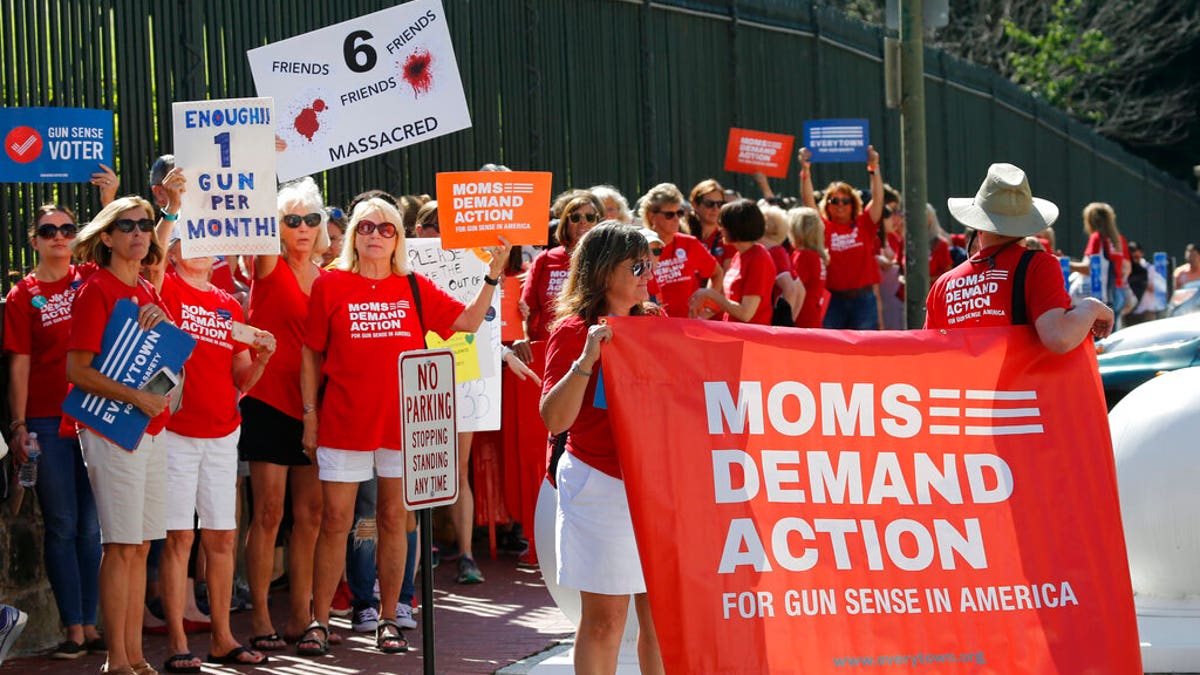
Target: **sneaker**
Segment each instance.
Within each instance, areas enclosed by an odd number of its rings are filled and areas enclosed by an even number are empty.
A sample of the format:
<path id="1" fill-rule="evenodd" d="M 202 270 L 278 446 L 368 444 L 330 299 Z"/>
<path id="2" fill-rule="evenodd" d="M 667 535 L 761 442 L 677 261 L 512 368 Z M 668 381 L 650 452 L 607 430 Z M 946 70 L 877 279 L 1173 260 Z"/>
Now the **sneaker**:
<path id="1" fill-rule="evenodd" d="M 88 654 L 87 649 L 81 644 L 68 639 L 58 645 L 54 651 L 50 654 L 50 658 L 57 660 L 72 660 Z"/>
<path id="2" fill-rule="evenodd" d="M 2 664 L 9 652 L 20 636 L 24 629 L 28 620 L 28 615 L 22 611 L 7 605 L 0 605 L 0 664 Z"/>
<path id="3" fill-rule="evenodd" d="M 396 623 L 402 629 L 412 629 L 416 628 L 417 624 L 412 615 L 412 607 L 409 603 L 399 602 L 396 611 Z"/>
<path id="4" fill-rule="evenodd" d="M 352 631 L 359 633 L 374 633 L 378 627 L 379 621 L 379 612 L 372 606 L 354 610 L 352 622 Z"/>
<path id="5" fill-rule="evenodd" d="M 527 550 L 518 557 L 518 565 L 525 567 L 538 567 L 539 563 L 536 550 L 531 545 Z"/>
<path id="6" fill-rule="evenodd" d="M 482 572 L 472 557 L 463 554 L 458 561 L 458 571 L 457 582 L 461 584 L 477 584 L 484 582 L 484 577 Z"/>
<path id="7" fill-rule="evenodd" d="M 342 580 L 337 587 L 331 605 L 330 613 L 334 616 L 343 618 L 351 615 L 352 611 L 352 601 L 350 590 L 346 581 Z"/>

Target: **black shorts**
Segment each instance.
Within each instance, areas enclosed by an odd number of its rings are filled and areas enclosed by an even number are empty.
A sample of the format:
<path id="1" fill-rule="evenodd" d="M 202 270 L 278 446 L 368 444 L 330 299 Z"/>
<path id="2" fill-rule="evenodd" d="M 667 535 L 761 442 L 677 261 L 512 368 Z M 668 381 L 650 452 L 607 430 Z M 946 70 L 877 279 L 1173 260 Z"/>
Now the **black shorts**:
<path id="1" fill-rule="evenodd" d="M 287 466 L 307 466 L 312 464 L 304 453 L 302 443 L 304 423 L 257 399 L 247 396 L 241 399 L 239 406 L 242 417 L 241 433 L 238 445 L 239 460 L 253 462 L 257 461 Z"/>

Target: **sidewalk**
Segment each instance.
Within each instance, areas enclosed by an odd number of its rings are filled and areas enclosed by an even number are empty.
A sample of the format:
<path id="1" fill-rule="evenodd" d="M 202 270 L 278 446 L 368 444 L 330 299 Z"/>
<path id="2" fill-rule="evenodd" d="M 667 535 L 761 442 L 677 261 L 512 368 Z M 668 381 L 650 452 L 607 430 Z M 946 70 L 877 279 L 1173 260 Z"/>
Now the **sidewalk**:
<path id="1" fill-rule="evenodd" d="M 553 602 L 537 569 L 516 567 L 515 557 L 503 556 L 493 562 L 485 554 L 477 559 L 487 579 L 482 585 L 464 586 L 454 583 L 456 565 L 447 562 L 434 571 L 435 585 L 436 672 L 462 674 L 491 673 L 520 659 L 541 652 L 572 635 L 573 628 Z M 321 660 L 296 657 L 294 647 L 282 652 L 270 652 L 271 662 L 257 668 L 205 665 L 201 672 L 211 674 L 260 673 L 278 675 L 357 675 L 422 673 L 424 666 L 421 653 L 423 612 L 416 614 L 419 626 L 405 634 L 412 646 L 408 654 L 384 655 L 374 649 L 373 636 L 351 633 L 348 619 L 333 619 L 334 629 L 346 639 Z M 0 674 L 90 675 L 98 673 L 104 657 L 96 655 L 69 661 L 52 661 L 42 656 L 10 657 L 0 668 Z M 145 652 L 150 663 L 160 669 L 167 656 L 166 636 L 145 636 Z M 233 614 L 234 634 L 244 641 L 249 634 L 248 613 Z M 208 652 L 208 635 L 190 635 L 191 652 L 202 657 Z M 278 629 L 283 626 L 284 595 L 275 594 L 272 611 Z"/>

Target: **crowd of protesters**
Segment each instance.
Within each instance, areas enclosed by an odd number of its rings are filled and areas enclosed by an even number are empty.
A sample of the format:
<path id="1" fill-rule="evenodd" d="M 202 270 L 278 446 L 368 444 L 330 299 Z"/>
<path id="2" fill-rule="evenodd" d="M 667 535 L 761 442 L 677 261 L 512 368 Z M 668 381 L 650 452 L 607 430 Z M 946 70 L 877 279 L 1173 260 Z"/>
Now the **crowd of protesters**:
<path id="1" fill-rule="evenodd" d="M 153 673 L 142 652 L 142 632 L 161 625 L 170 643 L 166 672 L 199 672 L 203 662 L 257 666 L 293 642 L 299 655 L 321 656 L 342 639 L 329 629 L 330 615 L 354 613 L 353 629 L 375 633 L 376 648 L 388 654 L 408 649 L 416 558 L 415 522 L 403 505 L 396 357 L 424 345 L 423 335 L 477 331 L 504 276 L 519 277 L 524 338 L 504 347 L 503 362 L 519 377 L 542 381 L 540 412 L 549 440 L 519 451 L 548 468 L 560 492 L 557 545 L 559 583 L 583 593 L 576 665 L 612 671 L 631 594 L 641 623 L 638 652 L 646 672 L 662 670 L 607 415 L 592 405 L 602 344 L 612 336 L 605 315 L 645 315 L 790 327 L 871 330 L 904 328 L 904 237 L 928 237 L 930 284 L 979 252 L 975 235 L 947 235 L 929 204 L 923 231 L 901 210 L 899 194 L 883 181 L 879 155 L 871 147 L 865 169 L 868 192 L 840 179 L 816 190 L 807 150 L 800 149 L 799 199 L 777 198 L 761 175 L 762 200 L 747 199 L 707 178 L 685 193 L 671 182 L 655 185 L 632 202 L 611 185 L 566 191 L 553 201 L 549 246 L 515 250 L 498 237 L 479 294 L 466 305 L 408 266 L 407 237 L 439 237 L 437 202 L 422 196 L 365 191 L 344 209 L 330 206 L 311 177 L 284 184 L 278 192 L 279 255 L 183 258 L 175 227 L 187 181 L 170 156 L 159 157 L 150 171 L 153 204 L 138 196 L 117 197 L 119 178 L 104 166 L 95 178 L 104 206 L 86 225 L 65 205 L 40 206 L 27 232 L 39 263 L 7 295 L 4 345 L 10 364 L 10 441 L 18 464 L 32 432 L 42 447 L 37 494 L 46 523 L 46 567 L 66 635 L 53 658 L 107 652 L 106 673 Z M 121 385 L 93 367 L 107 320 L 121 297 L 135 300 L 142 329 L 173 321 L 198 337 L 179 395 L 164 396 Z M 1111 308 L 1118 315 L 1152 316 L 1141 300 L 1165 282 L 1118 231 L 1112 206 L 1093 202 L 1082 213 L 1089 240 L 1083 255 L 1104 255 Z M 152 419 L 146 434 L 132 453 L 61 413 L 69 387 L 135 406 Z M 450 513 L 456 541 L 441 559 L 457 554 L 459 583 L 484 581 L 470 547 L 476 517 L 468 479 L 472 435 L 460 436 L 462 497 Z M 348 315 L 351 302 L 402 306 L 403 330 L 366 334 Z M 281 533 L 287 541 L 288 612 L 280 633 L 267 609 Z M 230 631 L 229 612 L 247 604 L 253 612 L 245 645 Z M 1189 245 L 1186 265 L 1175 271 L 1177 285 L 1200 279 L 1200 253 Z M 1019 248 L 1055 251 L 1052 228 L 1019 239 Z M 202 660 L 189 651 L 187 633 L 210 630 L 212 651 Z M 243 542 L 247 592 L 237 599 L 235 571 L 239 541 Z M 239 535 L 239 489 L 252 494 L 247 528 Z M 203 579 L 208 616 L 197 610 L 193 579 Z M 367 521 L 373 524 L 369 553 L 357 545 Z M 233 335 L 235 324 L 253 326 L 250 337 Z M 1071 265 L 1082 276 L 1092 270 L 1085 260 Z"/>

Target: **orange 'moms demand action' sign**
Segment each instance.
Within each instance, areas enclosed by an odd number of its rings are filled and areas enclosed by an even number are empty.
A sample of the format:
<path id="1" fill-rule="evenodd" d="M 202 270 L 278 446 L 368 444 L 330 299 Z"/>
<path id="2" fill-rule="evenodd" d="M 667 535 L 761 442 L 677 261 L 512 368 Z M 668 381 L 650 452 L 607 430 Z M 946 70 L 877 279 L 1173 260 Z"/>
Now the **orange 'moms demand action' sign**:
<path id="1" fill-rule="evenodd" d="M 552 174 L 548 172 L 491 172 L 458 172 L 438 173 L 436 179 L 439 224 L 443 249 L 454 249 L 496 245 L 498 235 L 503 235 L 514 245 L 545 245 L 548 240 L 549 209 Z"/>
<path id="2" fill-rule="evenodd" d="M 602 350 L 604 386 L 654 619 L 668 673 L 820 673 L 918 671 L 945 673 L 1141 673 L 1139 645 L 1106 412 L 1090 343 L 1060 357 L 1044 350 L 1031 327 L 895 332 L 810 331 L 670 319 L 609 317 L 614 337 Z"/>
<path id="3" fill-rule="evenodd" d="M 744 173 L 753 173 L 760 170 L 767 177 L 786 178 L 794 140 L 793 136 L 735 128 L 731 128 L 728 141 L 724 169 L 731 172 Z"/>

